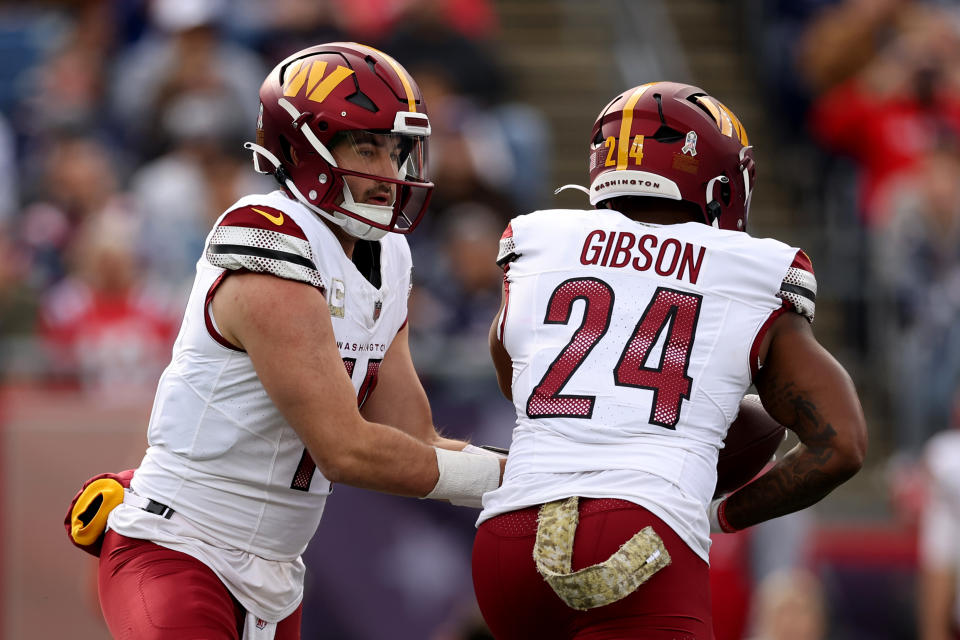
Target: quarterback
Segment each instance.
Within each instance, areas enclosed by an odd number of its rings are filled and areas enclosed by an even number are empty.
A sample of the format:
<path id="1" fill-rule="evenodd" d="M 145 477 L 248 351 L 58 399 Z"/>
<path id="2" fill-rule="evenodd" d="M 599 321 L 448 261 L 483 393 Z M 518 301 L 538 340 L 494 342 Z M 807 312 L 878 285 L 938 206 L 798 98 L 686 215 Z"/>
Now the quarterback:
<path id="1" fill-rule="evenodd" d="M 417 83 L 394 59 L 372 48 L 354 43 L 332 43 L 301 50 L 280 63 L 262 83 L 256 141 L 248 143 L 257 171 L 274 175 L 281 188 L 271 193 L 244 197 L 221 215 L 207 238 L 171 362 L 161 377 L 148 429 L 148 449 L 135 473 L 97 479 L 79 494 L 68 516 L 72 539 L 99 552 L 99 591 L 103 613 L 114 638 L 143 640 L 184 638 L 290 640 L 298 638 L 305 566 L 300 557 L 316 529 L 335 483 L 477 506 L 483 493 L 499 486 L 503 457 L 438 435 L 409 353 L 406 320 L 412 258 L 404 235 L 414 230 L 424 213 L 433 187 L 424 172 L 430 124 Z"/>
<path id="2" fill-rule="evenodd" d="M 542 210 L 514 218 L 502 236 L 497 263 L 504 269 L 503 303 L 491 327 L 490 343 L 501 389 L 515 404 L 517 418 L 502 486 L 484 496 L 473 553 L 474 584 L 481 611 L 497 639 L 630 638 L 685 640 L 712 638 L 708 568 L 710 530 L 730 532 L 813 504 L 860 469 L 866 446 L 865 419 L 849 376 L 812 336 L 817 282 L 805 252 L 771 239 L 756 239 L 745 233 L 755 174 L 753 153 L 742 124 L 726 106 L 697 87 L 661 81 L 626 90 L 605 106 L 594 125 L 589 144 L 590 210 Z M 754 384 L 770 416 L 796 433 L 801 443 L 759 479 L 728 496 L 713 499 L 719 450 L 749 385 Z"/>

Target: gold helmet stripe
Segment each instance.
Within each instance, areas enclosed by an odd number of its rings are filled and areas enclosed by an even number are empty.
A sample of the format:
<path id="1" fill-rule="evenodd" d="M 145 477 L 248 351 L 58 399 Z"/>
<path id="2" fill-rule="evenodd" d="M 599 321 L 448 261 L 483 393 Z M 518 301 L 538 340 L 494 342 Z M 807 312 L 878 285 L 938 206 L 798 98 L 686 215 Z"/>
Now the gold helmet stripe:
<path id="1" fill-rule="evenodd" d="M 314 85 L 314 80 L 313 73 L 311 73 L 310 84 L 312 89 L 309 94 L 310 99 L 317 102 L 323 102 L 326 98 L 341 82 L 354 73 L 352 69 L 338 65 L 331 73 L 318 84 Z"/>
<path id="2" fill-rule="evenodd" d="M 339 65 L 328 75 L 324 78 L 327 67 L 327 61 L 311 61 L 299 60 L 291 67 L 288 79 L 284 88 L 284 96 L 289 97 L 297 96 L 306 84 L 305 95 L 312 101 L 322 103 L 341 82 L 354 73 L 351 69 Z"/>
<path id="3" fill-rule="evenodd" d="M 616 170 L 622 170 L 627 169 L 631 139 L 630 133 L 632 128 L 633 112 L 637 103 L 646 90 L 655 83 L 647 83 L 636 88 L 627 101 L 622 110 L 621 121 L 617 151 L 617 161 Z"/>
<path id="4" fill-rule="evenodd" d="M 391 66 L 398 76 L 401 82 L 405 92 L 409 111 L 416 112 L 416 105 L 410 77 L 403 67 L 389 55 L 375 48 L 357 43 L 350 43 L 358 47 L 367 49 L 376 53 L 383 57 L 386 62 Z"/>
<path id="5" fill-rule="evenodd" d="M 730 118 L 733 123 L 735 132 L 740 141 L 743 146 L 749 146 L 749 140 L 745 129 L 740 121 L 732 111 L 722 103 L 717 102 L 719 105 Z"/>
<path id="6" fill-rule="evenodd" d="M 307 70 L 310 65 L 304 66 L 304 60 L 301 59 L 295 62 L 293 66 L 287 71 L 287 76 L 286 85 L 284 88 L 284 95 L 287 97 L 296 96 L 304 84 L 307 78 Z"/>
<path id="7" fill-rule="evenodd" d="M 732 137 L 732 123 L 728 117 L 718 107 L 716 102 L 708 96 L 700 96 L 696 98 L 697 102 L 706 108 L 710 112 L 722 134 L 727 135 Z"/>

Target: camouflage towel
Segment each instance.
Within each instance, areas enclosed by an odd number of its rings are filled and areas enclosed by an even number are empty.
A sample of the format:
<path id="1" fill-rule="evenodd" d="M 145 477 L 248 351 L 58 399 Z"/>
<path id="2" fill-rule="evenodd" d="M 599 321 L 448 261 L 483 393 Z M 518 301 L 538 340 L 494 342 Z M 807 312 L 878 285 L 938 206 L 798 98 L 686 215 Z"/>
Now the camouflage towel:
<path id="1" fill-rule="evenodd" d="M 586 610 L 615 602 L 630 594 L 660 569 L 670 564 L 671 559 L 660 538 L 649 525 L 630 538 L 605 561 L 572 573 L 572 549 L 578 521 L 578 497 L 569 498 L 544 504 L 540 509 L 534 557 L 538 571 L 562 600 L 570 607 L 579 610 Z"/>

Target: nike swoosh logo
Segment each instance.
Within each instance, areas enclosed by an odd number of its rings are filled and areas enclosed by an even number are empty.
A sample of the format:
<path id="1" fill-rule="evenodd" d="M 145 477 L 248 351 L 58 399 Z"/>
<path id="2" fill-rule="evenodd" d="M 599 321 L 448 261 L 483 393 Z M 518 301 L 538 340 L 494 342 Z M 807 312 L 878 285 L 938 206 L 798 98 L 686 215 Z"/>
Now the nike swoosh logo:
<path id="1" fill-rule="evenodd" d="M 254 211 L 262 215 L 274 224 L 279 226 L 283 224 L 284 220 L 284 217 L 282 213 L 278 215 L 271 215 L 271 214 L 256 208 L 251 207 L 253 211 Z"/>

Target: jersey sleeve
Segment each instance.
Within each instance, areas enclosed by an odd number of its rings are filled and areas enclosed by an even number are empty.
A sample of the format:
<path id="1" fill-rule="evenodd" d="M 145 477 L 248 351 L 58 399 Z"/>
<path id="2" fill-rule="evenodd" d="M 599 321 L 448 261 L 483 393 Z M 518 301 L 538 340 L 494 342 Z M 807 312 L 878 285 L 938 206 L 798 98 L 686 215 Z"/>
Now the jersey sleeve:
<path id="1" fill-rule="evenodd" d="M 801 250 L 797 250 L 795 257 L 781 283 L 777 296 L 790 305 L 798 313 L 812 323 L 814 319 L 817 284 L 811 261 L 805 252 Z"/>
<path id="2" fill-rule="evenodd" d="M 511 221 L 507 226 L 501 237 L 499 244 L 499 249 L 496 264 L 505 269 L 509 263 L 516 259 L 519 255 L 516 251 L 516 245 L 514 240 L 513 225 Z"/>
<path id="3" fill-rule="evenodd" d="M 817 285 L 811 261 L 805 252 L 801 250 L 796 250 L 793 260 L 782 280 L 776 294 L 781 301 L 781 306 L 771 312 L 763 323 L 755 336 L 750 350 L 749 361 L 752 377 L 756 376 L 761 367 L 760 357 L 760 348 L 765 336 L 775 320 L 785 313 L 793 311 L 799 314 L 812 324 L 815 313 L 815 304 Z"/>
<path id="4" fill-rule="evenodd" d="M 281 278 L 303 282 L 324 291 L 327 285 L 317 269 L 313 250 L 303 230 L 291 217 L 280 210 L 269 206 L 252 206 L 248 205 L 229 211 L 220 221 L 213 233 L 206 250 L 206 258 L 213 265 L 229 270 L 242 270 L 273 275 Z"/>

